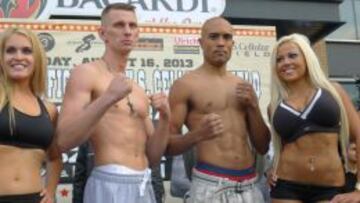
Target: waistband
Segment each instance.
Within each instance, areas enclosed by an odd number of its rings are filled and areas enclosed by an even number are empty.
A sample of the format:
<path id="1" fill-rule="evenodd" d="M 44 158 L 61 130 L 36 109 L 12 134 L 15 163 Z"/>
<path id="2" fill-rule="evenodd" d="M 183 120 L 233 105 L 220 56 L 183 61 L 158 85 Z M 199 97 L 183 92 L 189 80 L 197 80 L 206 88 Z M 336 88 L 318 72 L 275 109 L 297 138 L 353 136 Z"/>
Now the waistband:
<path id="1" fill-rule="evenodd" d="M 288 186 L 294 187 L 311 190 L 325 190 L 336 189 L 340 190 L 343 189 L 344 186 L 336 186 L 320 185 L 308 184 L 295 181 L 278 178 L 276 183 L 285 184 Z"/>
<path id="2" fill-rule="evenodd" d="M 223 192 L 231 190 L 236 192 L 237 193 L 242 193 L 242 192 L 251 190 L 257 187 L 255 185 L 257 181 L 257 175 L 253 178 L 242 181 L 241 182 L 227 179 L 228 178 L 223 178 L 210 175 L 201 172 L 194 168 L 192 175 L 192 182 L 202 182 L 203 185 L 210 186 L 214 186 L 218 188 L 219 189 L 215 192 L 218 193 L 223 193 Z"/>
<path id="3" fill-rule="evenodd" d="M 40 194 L 40 192 L 35 192 L 37 193 L 20 194 L 8 195 L 0 195 L 0 202 L 7 201 L 11 202 L 16 201 L 26 201 L 35 200 L 39 200 L 41 199 Z"/>
<path id="4" fill-rule="evenodd" d="M 149 168 L 142 170 L 135 170 L 126 166 L 117 164 L 108 164 L 106 165 L 102 165 L 94 167 L 98 170 L 106 172 L 115 174 L 132 175 L 142 175 L 146 173 L 148 169 Z"/>
<path id="5" fill-rule="evenodd" d="M 110 172 L 106 171 L 101 168 L 97 167 L 92 170 L 90 178 L 98 179 L 102 181 L 114 183 L 119 184 L 134 184 L 139 186 L 140 196 L 144 196 L 146 185 L 149 185 L 151 182 L 151 171 L 150 169 L 146 169 L 143 174 L 122 174 Z"/>
<path id="6" fill-rule="evenodd" d="M 238 182 L 240 182 L 251 179 L 256 177 L 256 172 L 255 167 L 251 166 L 251 167 L 240 170 L 232 169 L 228 169 L 216 166 L 202 162 L 198 162 L 195 166 L 195 169 L 200 172 L 208 175 L 226 179 Z"/>
<path id="7" fill-rule="evenodd" d="M 144 181 L 144 179 L 148 180 L 151 178 L 151 174 L 150 169 L 142 174 L 122 174 L 105 171 L 97 167 L 93 169 L 90 176 L 96 179 L 100 179 L 104 181 L 116 183 L 136 184 L 138 184 Z"/>

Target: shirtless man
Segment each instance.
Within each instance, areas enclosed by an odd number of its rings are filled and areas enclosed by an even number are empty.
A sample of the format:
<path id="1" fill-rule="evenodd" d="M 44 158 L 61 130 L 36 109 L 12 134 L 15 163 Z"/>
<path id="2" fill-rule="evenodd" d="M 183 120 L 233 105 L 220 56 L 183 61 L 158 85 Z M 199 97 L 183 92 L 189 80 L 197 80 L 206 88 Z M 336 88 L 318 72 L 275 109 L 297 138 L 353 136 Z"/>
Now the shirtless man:
<path id="1" fill-rule="evenodd" d="M 171 123 L 171 133 L 180 134 L 183 123 L 190 131 L 184 136 L 177 135 L 170 138 L 167 153 L 175 155 L 182 153 L 194 146 L 196 150 L 197 163 L 193 170 L 192 181 L 190 192 L 190 202 L 228 202 L 254 202 L 259 203 L 263 202 L 261 193 L 254 185 L 257 176 L 254 167 L 254 154 L 250 142 L 260 154 L 265 154 L 268 149 L 270 138 L 269 131 L 261 115 L 257 98 L 251 84 L 227 72 L 227 63 L 230 59 L 234 43 L 233 38 L 233 30 L 231 24 L 220 16 L 207 20 L 202 28 L 201 37 L 199 41 L 203 51 L 204 61 L 202 65 L 195 70 L 185 75 L 174 83 L 170 91 L 169 99 L 172 116 Z"/>
<path id="2" fill-rule="evenodd" d="M 87 182 L 84 197 L 84 202 L 106 203 L 117 202 L 140 202 L 144 203 L 155 202 L 153 191 L 149 181 L 150 175 L 148 167 L 159 163 L 168 141 L 170 112 L 165 94 L 160 93 L 147 97 L 144 90 L 133 81 L 125 77 L 126 64 L 130 52 L 137 41 L 139 32 L 136 15 L 133 6 L 121 3 L 109 4 L 103 11 L 101 18 L 101 25 L 98 32 L 105 45 L 104 55 L 99 60 L 89 63 L 80 65 L 72 70 L 64 98 L 63 106 L 58 125 L 57 133 L 59 137 L 58 143 L 62 151 L 66 151 L 84 142 L 89 139 L 95 154 L 95 166 Z M 155 110 L 159 111 L 160 117 L 156 130 L 153 126 L 149 115 L 150 101 Z"/>

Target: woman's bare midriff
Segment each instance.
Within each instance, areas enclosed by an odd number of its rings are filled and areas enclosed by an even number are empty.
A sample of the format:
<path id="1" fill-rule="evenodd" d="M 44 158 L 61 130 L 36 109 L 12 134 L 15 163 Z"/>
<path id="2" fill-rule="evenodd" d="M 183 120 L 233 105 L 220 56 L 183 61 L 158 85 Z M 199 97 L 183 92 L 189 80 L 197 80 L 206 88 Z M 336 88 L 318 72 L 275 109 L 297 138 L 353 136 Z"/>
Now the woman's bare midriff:
<path id="1" fill-rule="evenodd" d="M 336 133 L 315 133 L 300 137 L 294 142 L 285 144 L 281 153 L 279 166 L 277 174 L 279 178 L 296 182 L 308 184 L 328 186 L 344 186 L 344 168 L 338 150 L 338 138 Z"/>
<path id="2" fill-rule="evenodd" d="M 5 145 L 0 145 L 0 196 L 2 195 L 25 194 L 39 192 L 43 189 L 43 180 L 41 176 L 41 169 L 42 163 L 45 158 L 45 151 L 38 149 L 26 149 Z"/>

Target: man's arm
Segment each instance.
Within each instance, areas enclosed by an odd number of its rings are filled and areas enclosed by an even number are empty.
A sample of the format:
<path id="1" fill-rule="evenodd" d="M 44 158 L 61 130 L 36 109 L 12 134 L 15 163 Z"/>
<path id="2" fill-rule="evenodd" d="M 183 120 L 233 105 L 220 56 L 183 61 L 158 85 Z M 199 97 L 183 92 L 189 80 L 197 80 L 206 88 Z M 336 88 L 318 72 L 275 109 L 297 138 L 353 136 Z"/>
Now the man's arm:
<path id="1" fill-rule="evenodd" d="M 247 82 L 243 81 L 238 84 L 236 91 L 237 97 L 241 105 L 243 105 L 244 109 L 246 113 L 246 123 L 248 128 L 250 139 L 253 145 L 258 152 L 262 154 L 266 154 L 269 148 L 270 138 L 270 134 L 269 130 L 262 117 L 258 103 L 258 100 L 251 84 Z"/>
<path id="2" fill-rule="evenodd" d="M 181 154 L 189 149 L 198 142 L 196 136 L 192 136 L 190 132 L 186 135 L 182 135 L 182 130 L 181 130 L 188 112 L 188 108 L 187 104 L 189 95 L 187 88 L 182 80 L 176 80 L 170 90 L 169 95 L 169 103 L 172 116 L 171 119 L 170 129 L 171 135 L 167 149 L 167 154 L 172 155 L 177 155 Z"/>
<path id="3" fill-rule="evenodd" d="M 260 111 L 259 106 L 256 107 L 247 109 L 247 124 L 249 131 L 251 141 L 254 146 L 258 152 L 262 154 L 266 154 L 269 148 L 270 138 L 270 133 L 268 128 L 263 119 Z"/>
<path id="4" fill-rule="evenodd" d="M 159 165 L 160 162 L 166 148 L 169 138 L 169 128 L 170 112 L 168 103 L 166 95 L 163 93 L 158 93 L 160 94 L 155 94 L 150 97 L 151 103 L 154 110 L 158 111 L 160 116 L 157 124 L 154 130 L 153 125 L 149 117 L 145 121 L 148 130 L 149 128 L 151 134 L 148 139 L 146 149 L 146 153 L 150 163 L 150 167 Z"/>
<path id="5" fill-rule="evenodd" d="M 73 69 L 69 80 L 67 84 L 66 91 L 63 102 L 63 106 L 59 118 L 58 128 L 57 129 L 58 141 L 61 151 L 66 151 L 74 147 L 79 145 L 88 139 L 92 133 L 97 123 L 108 109 L 115 103 L 123 98 L 131 92 L 131 85 L 129 81 L 127 81 L 126 76 L 122 74 L 116 74 L 104 94 L 101 95 L 93 101 L 91 99 L 94 87 L 94 80 L 95 82 L 98 74 L 94 67 L 87 65 L 83 65 Z"/>

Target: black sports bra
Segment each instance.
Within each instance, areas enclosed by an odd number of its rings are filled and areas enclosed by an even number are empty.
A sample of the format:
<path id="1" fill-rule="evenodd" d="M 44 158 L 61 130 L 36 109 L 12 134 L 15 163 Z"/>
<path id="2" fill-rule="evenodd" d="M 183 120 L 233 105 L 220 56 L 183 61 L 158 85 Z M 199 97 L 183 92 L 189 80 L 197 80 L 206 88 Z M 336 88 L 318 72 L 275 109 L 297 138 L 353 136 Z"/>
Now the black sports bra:
<path id="1" fill-rule="evenodd" d="M 37 98 L 40 109 L 40 115 L 35 116 L 31 116 L 14 109 L 15 119 L 15 125 L 13 130 L 13 134 L 11 134 L 9 123 L 8 105 L 4 106 L 0 113 L 0 144 L 4 145 L 8 145 L 20 147 L 25 148 L 39 148 L 45 150 L 49 147 L 52 141 L 54 134 L 54 128 L 49 115 L 43 102 L 38 98 Z"/>
<path id="2" fill-rule="evenodd" d="M 336 101 L 330 93 L 326 90 L 319 88 L 316 93 L 313 97 L 311 101 L 302 112 L 296 110 L 282 101 L 275 110 L 273 118 L 273 123 L 275 131 L 281 136 L 282 140 L 288 143 L 294 141 L 298 138 L 305 134 L 316 132 L 339 132 L 340 126 L 339 124 L 340 120 L 340 110 L 339 106 Z"/>

